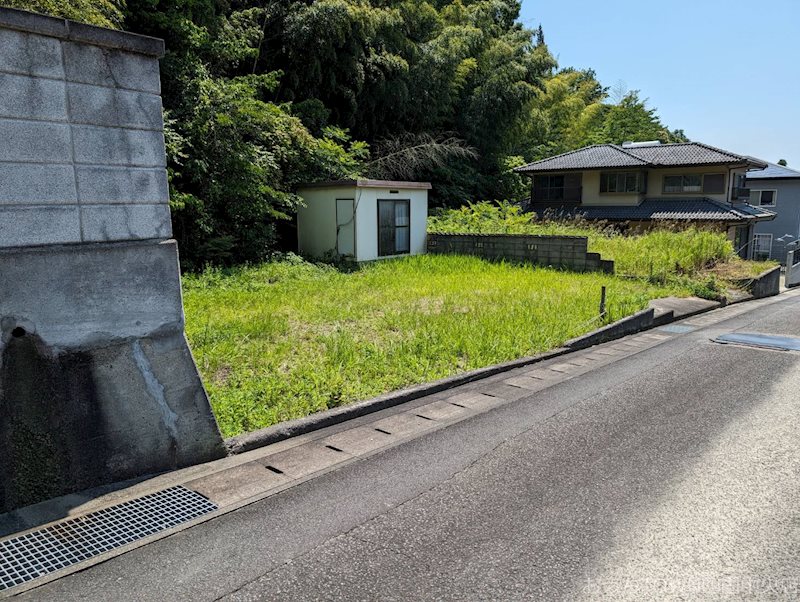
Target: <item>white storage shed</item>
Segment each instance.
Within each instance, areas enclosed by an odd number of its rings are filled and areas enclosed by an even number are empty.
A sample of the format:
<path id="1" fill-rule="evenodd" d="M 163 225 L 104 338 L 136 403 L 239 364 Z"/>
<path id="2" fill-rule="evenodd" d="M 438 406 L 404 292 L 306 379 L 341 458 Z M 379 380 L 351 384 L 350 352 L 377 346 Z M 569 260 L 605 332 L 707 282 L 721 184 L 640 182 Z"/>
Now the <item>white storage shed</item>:
<path id="1" fill-rule="evenodd" d="M 430 183 L 359 179 L 315 183 L 301 186 L 297 193 L 304 199 L 306 206 L 298 210 L 298 249 L 301 254 L 317 258 L 333 253 L 360 262 L 426 252 L 426 229 Z"/>

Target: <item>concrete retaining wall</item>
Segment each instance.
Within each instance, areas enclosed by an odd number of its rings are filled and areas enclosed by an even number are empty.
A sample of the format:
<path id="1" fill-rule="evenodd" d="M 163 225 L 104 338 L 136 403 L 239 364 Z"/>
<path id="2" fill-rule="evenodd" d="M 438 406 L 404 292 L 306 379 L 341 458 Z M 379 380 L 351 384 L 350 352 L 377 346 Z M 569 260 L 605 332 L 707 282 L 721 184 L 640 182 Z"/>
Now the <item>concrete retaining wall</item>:
<path id="1" fill-rule="evenodd" d="M 429 233 L 427 243 L 428 253 L 474 255 L 488 259 L 526 262 L 578 271 L 602 271 L 608 273 L 614 273 L 614 261 L 600 259 L 600 254 L 588 252 L 588 241 L 587 237 L 567 236 L 546 236 L 499 234 L 449 234 Z"/>
<path id="2" fill-rule="evenodd" d="M 566 342 L 563 346 L 570 349 L 584 349 L 605 342 L 612 340 L 650 328 L 654 326 L 655 314 L 654 308 L 648 308 L 600 328 L 589 333 Z"/>
<path id="3" fill-rule="evenodd" d="M 0 458 L 0 512 L 91 486 L 220 457 L 225 449 L 185 338 L 177 248 L 171 236 L 158 59 L 165 49 L 162 41 L 0 7 Z"/>
<path id="4" fill-rule="evenodd" d="M 158 58 L 163 52 L 163 42 L 4 8 L 0 15 L 0 167 L 0 247 L 160 238 L 171 237 Z"/>
<path id="5" fill-rule="evenodd" d="M 755 298 L 761 298 L 780 294 L 780 279 L 781 269 L 779 265 L 762 273 L 756 278 L 738 281 L 738 284 L 744 288 Z"/>

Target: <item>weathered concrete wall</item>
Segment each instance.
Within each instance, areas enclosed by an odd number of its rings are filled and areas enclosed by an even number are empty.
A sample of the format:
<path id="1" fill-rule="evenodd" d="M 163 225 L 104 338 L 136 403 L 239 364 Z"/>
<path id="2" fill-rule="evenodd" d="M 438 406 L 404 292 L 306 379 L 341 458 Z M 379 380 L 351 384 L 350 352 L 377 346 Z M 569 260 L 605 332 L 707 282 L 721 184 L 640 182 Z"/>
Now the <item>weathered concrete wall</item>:
<path id="1" fill-rule="evenodd" d="M 587 334 L 570 340 L 564 343 L 564 347 L 572 349 L 584 349 L 608 341 L 612 340 L 650 328 L 654 325 L 655 315 L 655 308 L 648 308 L 600 328 Z"/>
<path id="2" fill-rule="evenodd" d="M 785 286 L 789 288 L 795 287 L 800 285 L 800 262 L 796 261 L 796 255 L 800 256 L 797 250 L 791 250 L 787 252 L 786 261 Z"/>
<path id="3" fill-rule="evenodd" d="M 736 283 L 744 288 L 755 298 L 761 298 L 780 294 L 780 281 L 781 269 L 779 265 L 763 272 L 755 278 L 738 280 Z"/>
<path id="4" fill-rule="evenodd" d="M 474 255 L 489 259 L 526 262 L 578 271 L 602 271 L 608 273 L 614 273 L 614 261 L 600 259 L 600 254 L 587 252 L 588 238 L 573 236 L 545 236 L 502 234 L 447 234 L 429 233 L 427 244 L 429 253 Z"/>
<path id="5" fill-rule="evenodd" d="M 0 511 L 86 487 L 215 458 L 224 453 L 219 432 L 185 338 L 176 244 L 171 237 L 158 60 L 164 49 L 162 41 L 0 7 L 0 458 Z"/>

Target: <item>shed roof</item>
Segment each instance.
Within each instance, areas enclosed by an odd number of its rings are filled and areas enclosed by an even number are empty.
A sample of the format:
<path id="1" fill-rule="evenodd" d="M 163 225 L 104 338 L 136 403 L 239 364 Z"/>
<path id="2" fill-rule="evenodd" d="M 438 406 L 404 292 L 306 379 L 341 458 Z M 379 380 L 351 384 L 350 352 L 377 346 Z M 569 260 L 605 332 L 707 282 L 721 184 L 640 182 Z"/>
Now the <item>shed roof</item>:
<path id="1" fill-rule="evenodd" d="M 428 190 L 432 188 L 431 182 L 400 181 L 369 179 L 358 178 L 360 179 L 350 179 L 323 181 L 311 183 L 300 184 L 299 189 L 318 188 L 352 187 L 361 188 L 382 188 L 405 189 L 423 189 Z"/>
<path id="2" fill-rule="evenodd" d="M 774 219 L 775 213 L 765 209 L 744 203 L 734 205 L 704 198 L 668 199 L 653 198 L 643 200 L 639 205 L 587 206 L 583 205 L 568 209 L 570 214 L 582 215 L 588 219 L 618 221 L 656 220 L 737 222 L 742 221 L 760 221 Z"/>
<path id="3" fill-rule="evenodd" d="M 755 158 L 730 152 L 697 142 L 654 144 L 644 144 L 630 147 L 611 144 L 594 145 L 531 163 L 515 170 L 524 173 L 592 169 L 635 167 L 667 167 L 717 165 L 739 165 L 751 167 L 766 167 L 766 163 Z"/>
<path id="4" fill-rule="evenodd" d="M 777 164 L 767 162 L 767 167 L 761 170 L 753 171 L 747 173 L 747 179 L 800 179 L 800 172 Z"/>

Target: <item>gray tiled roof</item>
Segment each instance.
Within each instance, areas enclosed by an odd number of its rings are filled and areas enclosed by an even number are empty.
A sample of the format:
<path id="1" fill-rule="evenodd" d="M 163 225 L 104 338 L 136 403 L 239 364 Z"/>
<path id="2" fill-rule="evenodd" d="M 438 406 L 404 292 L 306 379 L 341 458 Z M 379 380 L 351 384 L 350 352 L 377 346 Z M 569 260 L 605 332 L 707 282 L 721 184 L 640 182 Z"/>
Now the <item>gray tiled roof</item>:
<path id="1" fill-rule="evenodd" d="M 589 219 L 618 221 L 639 220 L 667 220 L 720 221 L 729 222 L 754 220 L 758 221 L 771 219 L 775 216 L 773 212 L 747 204 L 730 205 L 707 198 L 665 199 L 646 199 L 637 205 L 625 206 L 621 205 L 607 206 L 582 206 L 570 208 L 566 212 L 573 214 L 579 214 Z"/>
<path id="2" fill-rule="evenodd" d="M 751 157 L 740 155 L 697 142 L 656 144 L 642 146 L 624 147 L 612 144 L 594 145 L 531 163 L 515 170 L 521 172 L 548 172 L 565 170 L 594 169 L 628 167 L 663 167 L 701 165 L 747 165 L 760 166 L 766 164 Z"/>
<path id="3" fill-rule="evenodd" d="M 767 163 L 767 168 L 755 171 L 751 171 L 747 173 L 747 179 L 800 179 L 800 172 L 786 167 L 771 163 Z"/>
<path id="4" fill-rule="evenodd" d="M 604 144 L 590 146 L 535 162 L 517 169 L 517 171 L 550 171 L 566 169 L 584 169 L 614 167 L 644 167 L 648 165 L 647 161 L 637 157 L 615 145 Z"/>
<path id="5" fill-rule="evenodd" d="M 664 144 L 650 146 L 645 146 L 628 149 L 643 159 L 655 165 L 670 166 L 745 163 L 749 162 L 750 158 L 697 142 Z"/>

